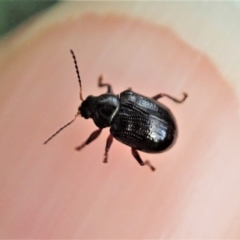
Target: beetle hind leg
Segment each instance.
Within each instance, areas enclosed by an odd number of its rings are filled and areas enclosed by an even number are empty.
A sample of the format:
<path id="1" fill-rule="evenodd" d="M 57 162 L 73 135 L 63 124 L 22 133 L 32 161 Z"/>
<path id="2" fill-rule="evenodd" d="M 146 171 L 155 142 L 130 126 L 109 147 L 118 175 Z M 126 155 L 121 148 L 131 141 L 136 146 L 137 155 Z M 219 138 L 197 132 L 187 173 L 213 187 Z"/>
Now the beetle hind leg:
<path id="1" fill-rule="evenodd" d="M 155 99 L 153 100 L 158 100 L 159 98 L 166 97 L 177 103 L 183 103 L 186 99 L 188 97 L 187 93 L 183 93 L 183 98 L 181 99 L 176 99 L 176 98 L 164 93 L 159 93 L 161 94 L 158 94 L 151 98 Z"/>
<path id="2" fill-rule="evenodd" d="M 147 160 L 145 161 L 142 160 L 137 150 L 133 148 L 131 148 L 132 152 L 132 154 L 134 157 L 138 162 L 141 166 L 145 166 L 145 165 L 149 166 L 152 171 L 154 171 L 157 169 L 150 163 L 151 162 Z"/>

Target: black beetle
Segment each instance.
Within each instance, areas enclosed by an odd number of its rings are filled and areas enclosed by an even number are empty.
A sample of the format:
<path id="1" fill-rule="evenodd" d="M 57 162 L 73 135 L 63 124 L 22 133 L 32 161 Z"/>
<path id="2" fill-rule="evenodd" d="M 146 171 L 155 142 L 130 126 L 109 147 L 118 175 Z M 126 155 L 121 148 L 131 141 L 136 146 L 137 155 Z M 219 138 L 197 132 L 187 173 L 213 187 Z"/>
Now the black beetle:
<path id="1" fill-rule="evenodd" d="M 105 148 L 104 163 L 107 163 L 108 153 L 114 138 L 123 143 L 131 147 L 132 154 L 141 166 L 148 165 L 153 172 L 155 169 L 149 161 L 143 161 L 140 156 L 137 150 L 149 153 L 160 153 L 170 148 L 175 142 L 178 134 L 175 118 L 169 109 L 158 101 L 157 100 L 162 97 L 166 97 L 177 103 L 182 103 L 187 97 L 186 92 L 181 100 L 176 99 L 166 94 L 162 93 L 150 98 L 144 96 L 136 93 L 129 89 L 122 92 L 119 96 L 114 94 L 111 84 L 102 83 L 102 76 L 99 77 L 98 82 L 98 87 L 107 87 L 107 93 L 101 95 L 96 97 L 90 95 L 83 101 L 82 92 L 81 81 L 76 59 L 74 52 L 70 49 L 73 58 L 77 74 L 80 88 L 80 99 L 82 103 L 79 107 L 74 119 L 65 125 L 43 143 L 45 144 L 48 142 L 63 129 L 72 123 L 79 114 L 85 119 L 92 118 L 98 129 L 93 132 L 83 144 L 75 148 L 78 151 L 96 139 L 100 134 L 103 128 L 110 127 L 110 134 L 107 139 Z"/>

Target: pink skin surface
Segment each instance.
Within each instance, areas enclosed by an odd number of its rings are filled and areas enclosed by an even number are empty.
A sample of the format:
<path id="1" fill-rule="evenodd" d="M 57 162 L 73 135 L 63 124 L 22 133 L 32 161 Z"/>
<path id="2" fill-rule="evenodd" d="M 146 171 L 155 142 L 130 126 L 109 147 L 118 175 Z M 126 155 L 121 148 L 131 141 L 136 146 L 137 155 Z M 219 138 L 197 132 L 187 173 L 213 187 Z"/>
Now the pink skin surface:
<path id="1" fill-rule="evenodd" d="M 208 57 L 184 42 L 170 29 L 136 20 L 112 15 L 102 16 L 91 14 L 77 18 L 44 30 L 9 54 L 0 64 L 0 127 L 1 131 L 0 146 L 1 157 L 0 166 L 0 238 L 7 238 L 143 238 L 240 238 L 240 173 L 240 160 L 239 141 L 240 135 L 237 97 Z M 109 130 L 105 129 L 99 138 L 80 152 L 75 152 L 74 147 L 81 144 L 96 128 L 92 121 L 79 118 L 45 146 L 43 142 L 60 127 L 73 118 L 80 104 L 78 84 L 70 49 L 75 51 L 82 80 L 83 96 L 96 95 L 106 92 L 106 88 L 98 89 L 97 84 L 98 75 L 103 74 L 105 82 L 111 83 L 116 94 L 130 87 L 137 92 L 150 97 L 160 93 L 167 93 L 177 98 L 181 98 L 184 91 L 190 95 L 184 104 L 177 104 L 166 98 L 160 100 L 172 110 L 178 123 L 179 135 L 175 146 L 162 154 L 152 154 L 140 153 L 143 159 L 149 159 L 157 169 L 153 174 L 148 167 L 140 167 L 131 154 L 130 148 L 114 140 L 109 153 L 109 164 L 102 164 L 105 145 Z M 11 40 L 6 44 L 6 49 L 11 47 Z"/>

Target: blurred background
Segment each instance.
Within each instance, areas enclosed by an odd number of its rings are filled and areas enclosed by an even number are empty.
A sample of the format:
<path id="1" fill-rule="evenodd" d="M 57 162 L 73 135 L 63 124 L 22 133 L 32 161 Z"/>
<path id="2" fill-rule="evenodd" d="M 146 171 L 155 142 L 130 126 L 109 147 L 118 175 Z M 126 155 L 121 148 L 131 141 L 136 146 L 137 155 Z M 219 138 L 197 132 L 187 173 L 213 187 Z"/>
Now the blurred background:
<path id="1" fill-rule="evenodd" d="M 21 1 L 0 1 L 0 37 L 7 33 L 18 26 L 25 20 L 26 20 L 30 17 L 50 7 L 60 1 L 56 0 L 46 1 L 35 1 L 23 0 Z"/>

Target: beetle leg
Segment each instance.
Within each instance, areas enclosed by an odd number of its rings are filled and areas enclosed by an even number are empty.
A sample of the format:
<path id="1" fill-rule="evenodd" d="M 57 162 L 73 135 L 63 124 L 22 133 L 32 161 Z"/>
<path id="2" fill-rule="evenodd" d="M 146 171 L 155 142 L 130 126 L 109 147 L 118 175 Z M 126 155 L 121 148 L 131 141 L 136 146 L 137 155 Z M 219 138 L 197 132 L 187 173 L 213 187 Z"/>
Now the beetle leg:
<path id="1" fill-rule="evenodd" d="M 132 153 L 132 154 L 134 157 L 138 162 L 141 166 L 143 166 L 148 165 L 152 171 L 155 171 L 156 169 L 155 167 L 151 165 L 151 164 L 148 160 L 144 162 L 141 158 L 139 154 L 136 149 L 132 148 L 131 147 Z"/>
<path id="2" fill-rule="evenodd" d="M 100 134 L 102 130 L 103 129 L 98 129 L 94 131 L 84 143 L 79 146 L 75 147 L 75 150 L 80 151 L 84 146 L 89 144 L 97 138 Z"/>
<path id="3" fill-rule="evenodd" d="M 113 90 L 111 85 L 107 83 L 102 83 L 102 80 L 103 78 L 101 74 L 98 79 L 98 87 L 103 87 L 107 86 L 107 93 L 113 93 Z"/>
<path id="4" fill-rule="evenodd" d="M 108 153 L 112 144 L 113 140 L 113 136 L 110 134 L 107 139 L 106 144 L 105 150 L 104 159 L 103 163 L 107 163 L 108 155 Z"/>
<path id="5" fill-rule="evenodd" d="M 183 93 L 183 98 L 180 100 L 173 97 L 169 95 L 164 93 L 160 93 L 160 94 L 155 95 L 157 96 L 151 97 L 155 100 L 157 100 L 162 97 L 167 97 L 177 103 L 181 103 L 184 102 L 188 95 L 186 94 L 188 93 Z"/>

